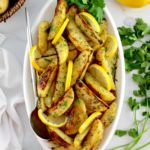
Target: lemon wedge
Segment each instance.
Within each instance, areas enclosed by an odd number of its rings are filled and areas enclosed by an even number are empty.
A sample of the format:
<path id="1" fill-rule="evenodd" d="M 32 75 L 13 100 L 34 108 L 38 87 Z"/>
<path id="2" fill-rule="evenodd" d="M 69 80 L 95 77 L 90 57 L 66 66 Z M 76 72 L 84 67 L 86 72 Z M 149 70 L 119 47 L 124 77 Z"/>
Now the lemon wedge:
<path id="1" fill-rule="evenodd" d="M 67 135 L 62 131 L 60 129 L 53 127 L 49 126 L 47 127 L 48 131 L 52 131 L 56 133 L 59 137 L 69 144 L 72 144 L 73 143 L 73 139 Z"/>
<path id="2" fill-rule="evenodd" d="M 91 114 L 83 123 L 80 127 L 78 131 L 81 135 L 84 131 L 85 133 L 85 131 L 92 123 L 96 118 L 101 116 L 101 112 L 95 112 Z"/>
<path id="3" fill-rule="evenodd" d="M 38 65 L 36 62 L 36 59 L 40 58 L 41 56 L 40 52 L 38 50 L 36 45 L 34 45 L 30 50 L 29 54 L 30 58 L 30 61 L 33 67 L 38 71 L 42 70 Z"/>
<path id="4" fill-rule="evenodd" d="M 38 112 L 38 116 L 43 123 L 48 126 L 57 127 L 61 127 L 65 125 L 67 121 L 67 117 L 66 116 L 56 117 L 48 116 L 44 114 L 42 109 L 39 109 Z"/>
<path id="5" fill-rule="evenodd" d="M 65 91 L 66 91 L 70 88 L 71 82 L 72 73 L 73 69 L 73 61 L 70 60 L 68 63 L 68 67 L 66 80 L 65 87 Z"/>
<path id="6" fill-rule="evenodd" d="M 81 12 L 80 15 L 84 17 L 94 30 L 98 33 L 102 32 L 101 31 L 99 24 L 95 18 L 94 16 L 93 16 L 89 13 L 85 12 Z"/>
<path id="7" fill-rule="evenodd" d="M 111 86 L 110 77 L 107 73 L 104 68 L 96 64 L 92 64 L 89 68 L 89 71 L 90 73 L 101 85 L 102 86 L 108 90 L 109 92 L 111 90 Z"/>
<path id="8" fill-rule="evenodd" d="M 105 45 L 106 51 L 106 57 L 111 58 L 113 58 L 115 55 L 117 51 L 118 45 L 116 37 L 113 35 L 108 35 Z"/>
<path id="9" fill-rule="evenodd" d="M 55 45 L 62 35 L 68 23 L 69 23 L 69 19 L 67 18 L 64 22 L 60 29 L 54 38 L 52 42 L 53 45 Z"/>

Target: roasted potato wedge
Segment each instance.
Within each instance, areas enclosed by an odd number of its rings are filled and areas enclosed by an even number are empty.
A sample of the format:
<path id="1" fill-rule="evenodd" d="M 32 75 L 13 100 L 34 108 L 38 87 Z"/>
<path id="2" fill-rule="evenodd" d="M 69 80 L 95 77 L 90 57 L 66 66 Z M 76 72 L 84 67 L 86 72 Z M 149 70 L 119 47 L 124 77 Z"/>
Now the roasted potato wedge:
<path id="1" fill-rule="evenodd" d="M 103 42 L 98 34 L 99 33 L 96 33 L 88 23 L 80 14 L 76 14 L 75 17 L 75 21 L 77 25 L 80 29 L 89 39 L 98 44 L 101 44 Z"/>
<path id="2" fill-rule="evenodd" d="M 115 118 L 117 109 L 117 105 L 116 102 L 113 102 L 110 106 L 109 108 L 104 114 L 101 119 L 101 120 L 105 127 L 107 127 L 112 123 Z"/>
<path id="3" fill-rule="evenodd" d="M 74 20 L 76 12 L 77 12 L 77 8 L 74 6 L 72 6 L 69 10 L 67 14 L 68 17 L 70 21 L 68 24 L 67 28 L 68 34 L 70 40 L 79 51 L 90 50 L 92 50 L 86 39 L 84 35 L 80 30 L 75 23 L 75 20 Z"/>
<path id="4" fill-rule="evenodd" d="M 87 72 L 85 76 L 85 80 L 89 87 L 93 89 L 100 98 L 106 102 L 109 103 L 115 100 L 115 96 L 110 92 L 104 88 L 99 84 L 100 83 L 96 81 L 91 74 Z"/>
<path id="5" fill-rule="evenodd" d="M 53 20 L 52 21 L 50 31 L 48 36 L 48 40 L 52 40 L 55 36 L 59 30 L 63 23 L 66 17 L 67 8 L 68 8 L 66 0 L 58 0 L 58 4 L 55 11 L 55 15 Z"/>
<path id="6" fill-rule="evenodd" d="M 69 51 L 76 49 L 76 48 L 73 44 L 72 42 L 68 42 Z"/>
<path id="7" fill-rule="evenodd" d="M 48 92 L 56 75 L 57 69 L 56 65 L 55 67 L 50 67 L 44 72 L 40 75 L 39 80 L 37 84 L 37 88 L 38 96 L 43 98 L 47 96 L 48 94 Z"/>
<path id="8" fill-rule="evenodd" d="M 47 36 L 48 38 L 48 31 L 47 31 L 50 26 L 49 22 L 48 21 L 44 21 L 40 23 L 38 33 L 38 47 L 41 53 L 42 54 L 43 54 L 47 51 L 48 47 Z"/>
<path id="9" fill-rule="evenodd" d="M 72 88 L 70 88 L 65 94 L 59 102 L 58 100 L 58 103 L 48 110 L 48 114 L 49 113 L 53 116 L 55 117 L 63 115 L 70 107 L 72 104 L 74 100 L 74 92 Z"/>
<path id="10" fill-rule="evenodd" d="M 75 91 L 77 95 L 78 98 L 82 99 L 85 103 L 87 109 L 87 113 L 90 114 L 96 111 L 100 111 L 102 112 L 107 110 L 107 104 L 104 103 L 106 102 L 104 102 L 93 93 L 80 79 L 79 82 L 78 80 L 75 86 Z"/>
<path id="11" fill-rule="evenodd" d="M 74 102 L 73 106 L 70 113 L 69 112 L 69 117 L 68 121 L 65 126 L 65 129 L 64 130 L 67 135 L 77 134 L 75 133 L 77 133 L 79 128 L 82 124 L 87 118 L 86 107 L 83 100 L 79 99 L 76 99 Z"/>
<path id="12" fill-rule="evenodd" d="M 104 129 L 102 122 L 98 119 L 96 119 L 93 123 L 91 128 L 83 144 L 82 150 L 96 150 L 98 147 L 103 137 Z"/>
<path id="13" fill-rule="evenodd" d="M 73 139 L 65 134 L 66 133 L 62 133 L 64 132 L 59 129 L 54 127 L 48 126 L 48 128 L 47 126 L 48 132 L 53 132 L 57 134 L 60 138 L 69 144 L 72 144 L 73 143 Z"/>
<path id="14" fill-rule="evenodd" d="M 77 148 L 71 145 L 67 146 L 60 146 L 52 148 L 52 150 L 67 150 L 65 149 L 70 150 L 81 150 L 81 148 Z"/>
<path id="15" fill-rule="evenodd" d="M 56 49 L 53 47 L 49 48 L 43 55 L 43 57 L 47 57 L 55 55 L 57 55 Z"/>
<path id="16" fill-rule="evenodd" d="M 84 69 L 85 68 L 90 56 L 92 52 L 90 51 L 85 51 L 81 52 L 75 60 L 74 63 L 73 67 L 72 80 L 71 85 L 74 85 L 76 82 L 80 77 L 81 76 Z"/>
<path id="17" fill-rule="evenodd" d="M 59 59 L 59 63 L 60 65 L 66 62 L 66 61 L 68 57 L 69 52 L 69 48 L 66 40 L 62 37 L 61 37 L 58 42 L 57 42 L 55 46 L 56 48 L 56 50 L 58 54 Z"/>
<path id="18" fill-rule="evenodd" d="M 73 50 L 71 50 L 69 51 L 68 60 L 72 60 L 73 61 L 77 56 L 78 55 L 78 51 L 75 49 Z"/>
<path id="19" fill-rule="evenodd" d="M 39 98 L 37 102 L 37 107 L 38 109 L 42 109 L 43 111 L 43 113 L 46 109 L 45 100 L 45 98 Z"/>
<path id="20" fill-rule="evenodd" d="M 50 67 L 56 67 L 58 63 L 58 59 L 57 55 L 52 55 L 54 56 L 43 57 L 39 59 L 36 60 L 36 62 L 40 68 L 45 69 L 49 66 Z"/>
<path id="21" fill-rule="evenodd" d="M 58 69 L 58 73 L 57 76 L 55 89 L 54 94 L 52 100 L 53 104 L 56 104 L 65 93 L 65 84 L 66 80 L 67 68 L 67 64 L 65 63 L 61 65 L 60 65 Z"/>

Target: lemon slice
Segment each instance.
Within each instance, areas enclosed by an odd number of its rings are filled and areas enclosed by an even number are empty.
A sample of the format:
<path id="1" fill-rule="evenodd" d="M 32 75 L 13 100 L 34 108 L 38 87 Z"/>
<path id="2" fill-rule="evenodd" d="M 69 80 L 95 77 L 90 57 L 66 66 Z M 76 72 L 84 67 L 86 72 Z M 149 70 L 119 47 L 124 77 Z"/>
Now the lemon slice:
<path id="1" fill-rule="evenodd" d="M 70 88 L 71 82 L 72 73 L 73 69 L 73 61 L 70 60 L 68 63 L 68 67 L 66 80 L 65 87 L 65 91 L 66 91 Z"/>
<path id="2" fill-rule="evenodd" d="M 74 139 L 74 145 L 75 147 L 79 147 L 81 144 L 83 140 L 88 133 L 90 129 L 90 127 L 88 127 L 84 132 L 80 134 L 80 133 L 77 134 Z"/>
<path id="3" fill-rule="evenodd" d="M 53 131 L 54 132 L 61 138 L 66 142 L 69 144 L 72 144 L 73 143 L 73 139 L 67 135 L 59 129 L 54 127 L 48 126 L 48 131 Z"/>
<path id="4" fill-rule="evenodd" d="M 65 125 L 67 121 L 67 117 L 66 116 L 56 117 L 48 116 L 44 114 L 42 109 L 39 109 L 38 112 L 38 116 L 43 123 L 48 126 L 57 127 L 61 127 Z"/>
<path id="5" fill-rule="evenodd" d="M 30 61 L 33 67 L 38 71 L 42 70 L 38 65 L 36 62 L 36 59 L 40 58 L 41 56 L 40 52 L 38 50 L 36 45 L 34 45 L 30 50 L 29 54 L 30 58 Z"/>
<path id="6" fill-rule="evenodd" d="M 108 35 L 105 45 L 106 51 L 106 57 L 111 58 L 113 58 L 115 55 L 117 51 L 118 45 L 116 37 L 113 35 Z"/>
<path id="7" fill-rule="evenodd" d="M 81 135 L 83 132 L 85 132 L 85 131 L 92 123 L 96 118 L 101 116 L 101 112 L 95 112 L 89 116 L 80 127 L 78 131 Z"/>
<path id="8" fill-rule="evenodd" d="M 99 24 L 96 20 L 94 16 L 93 16 L 89 13 L 85 12 L 81 12 L 80 15 L 84 17 L 95 31 L 99 33 L 101 32 L 101 30 Z"/>
<path id="9" fill-rule="evenodd" d="M 66 27 L 69 22 L 69 21 L 68 17 L 64 22 L 60 29 L 54 38 L 52 42 L 53 45 L 55 45 L 60 38 L 64 31 Z"/>
<path id="10" fill-rule="evenodd" d="M 111 84 L 110 77 L 107 73 L 104 68 L 96 64 L 92 64 L 89 68 L 89 71 L 90 73 L 101 85 L 102 86 L 108 90 L 109 92 L 111 89 Z"/>

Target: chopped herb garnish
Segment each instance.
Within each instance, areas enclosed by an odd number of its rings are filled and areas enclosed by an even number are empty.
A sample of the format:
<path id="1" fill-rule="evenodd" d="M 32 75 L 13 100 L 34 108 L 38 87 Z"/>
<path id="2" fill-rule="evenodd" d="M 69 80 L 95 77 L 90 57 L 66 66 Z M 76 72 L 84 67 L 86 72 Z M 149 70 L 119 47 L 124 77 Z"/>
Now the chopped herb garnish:
<path id="1" fill-rule="evenodd" d="M 121 149 L 122 148 L 126 150 L 130 150 L 134 149 L 137 150 L 141 150 L 146 147 L 150 145 L 150 141 L 149 141 L 138 147 L 139 142 L 142 138 L 145 133 L 149 131 L 150 127 L 149 126 L 148 120 L 150 119 L 150 97 L 148 97 L 150 88 L 150 41 L 146 41 L 142 38 L 146 35 L 150 35 L 150 26 L 141 19 L 139 18 L 135 20 L 137 21 L 133 27 L 129 28 L 123 26 L 123 27 L 118 28 L 122 42 L 123 46 L 127 46 L 129 47 L 125 49 L 124 53 L 125 59 L 125 63 L 126 71 L 129 72 L 134 71 L 136 72 L 132 72 L 132 78 L 136 85 L 137 83 L 138 89 L 133 90 L 133 96 L 131 96 L 128 100 L 128 105 L 131 110 L 133 113 L 133 126 L 126 130 L 117 130 L 115 134 L 116 135 L 120 137 L 127 135 L 133 138 L 129 143 L 110 149 L 113 150 Z M 135 41 L 139 46 L 137 47 L 134 45 Z M 142 113 L 140 117 L 137 116 L 137 112 L 138 114 Z"/>

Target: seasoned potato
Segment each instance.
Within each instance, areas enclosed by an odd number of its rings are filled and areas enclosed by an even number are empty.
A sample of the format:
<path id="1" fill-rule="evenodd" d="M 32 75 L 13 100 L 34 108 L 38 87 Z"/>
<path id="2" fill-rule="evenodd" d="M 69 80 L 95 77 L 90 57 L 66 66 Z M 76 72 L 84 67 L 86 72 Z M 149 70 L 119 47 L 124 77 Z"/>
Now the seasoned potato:
<path id="1" fill-rule="evenodd" d="M 77 25 L 80 29 L 89 39 L 98 44 L 101 44 L 102 43 L 102 39 L 101 41 L 99 34 L 98 36 L 98 32 L 97 34 L 88 23 L 81 15 L 77 14 L 75 16 L 75 21 Z"/>
<path id="2" fill-rule="evenodd" d="M 38 47 L 41 53 L 42 54 L 43 54 L 47 51 L 48 47 L 47 39 L 48 35 L 48 32 L 47 31 L 49 27 L 49 22 L 48 21 L 44 21 L 40 23 L 39 28 L 39 29 L 38 33 L 39 31 L 38 36 Z"/>
<path id="3" fill-rule="evenodd" d="M 83 100 L 79 99 L 78 99 L 76 100 L 75 100 L 72 108 L 70 114 L 69 112 L 69 117 L 68 121 L 65 126 L 65 129 L 64 130 L 66 134 L 71 135 L 77 133 L 79 128 L 82 124 L 87 118 L 86 107 Z"/>
<path id="4" fill-rule="evenodd" d="M 90 46 L 86 40 L 85 36 L 84 35 L 80 30 L 75 23 L 75 22 L 74 18 L 77 11 L 77 8 L 74 6 L 72 6 L 69 10 L 67 14 L 67 16 L 68 16 L 70 20 L 67 27 L 68 35 L 70 40 L 75 46 L 79 51 L 90 50 L 92 50 Z"/>
<path id="5" fill-rule="evenodd" d="M 55 117 L 61 116 L 62 115 L 69 109 L 72 104 L 74 100 L 74 92 L 72 88 L 70 88 L 65 94 L 59 102 L 54 106 L 48 110 L 49 114 L 50 114 Z"/>
<path id="6" fill-rule="evenodd" d="M 101 119 L 101 120 L 105 127 L 108 127 L 113 121 L 116 115 L 117 107 L 116 101 L 115 103 L 114 101 L 110 106 L 110 107 L 104 114 Z"/>
<path id="7" fill-rule="evenodd" d="M 40 68 L 45 69 L 49 66 L 50 67 L 56 67 L 58 63 L 58 59 L 57 55 L 52 55 L 54 56 L 43 57 L 39 59 L 36 60 L 36 62 Z"/>
<path id="8" fill-rule="evenodd" d="M 85 76 L 85 80 L 88 85 L 96 92 L 96 94 L 102 98 L 103 101 L 104 99 L 104 101 L 109 103 L 115 100 L 115 96 L 110 92 L 104 88 L 99 84 L 100 83 L 96 81 L 92 76 L 92 75 L 87 72 Z"/>
<path id="9" fill-rule="evenodd" d="M 108 30 L 107 23 L 104 19 L 100 24 L 101 31 L 100 36 L 100 38 L 103 40 L 103 44 L 106 42 L 108 34 Z"/>
<path id="10" fill-rule="evenodd" d="M 55 11 L 55 15 L 53 21 L 52 20 L 50 31 L 48 36 L 48 40 L 52 40 L 55 36 L 59 30 L 63 23 L 66 17 L 67 7 L 68 7 L 67 4 L 66 0 L 58 0 L 58 4 Z"/>
<path id="11" fill-rule="evenodd" d="M 82 150 L 79 148 L 77 148 L 71 145 L 67 146 L 63 146 L 65 147 L 61 146 L 60 146 L 52 148 L 52 150 L 67 150 L 65 149 L 70 150 Z"/>
<path id="12" fill-rule="evenodd" d="M 69 48 L 66 40 L 62 37 L 61 37 L 58 42 L 57 42 L 55 46 L 56 48 L 56 50 L 58 54 L 59 59 L 59 63 L 60 65 L 66 62 L 66 61 L 68 57 L 69 52 Z"/>
<path id="13" fill-rule="evenodd" d="M 74 62 L 72 76 L 72 80 L 71 85 L 74 85 L 75 84 L 77 79 L 79 79 L 88 61 L 89 57 L 90 56 L 92 52 L 90 51 L 84 51 L 82 52 L 81 52 L 77 58 L 76 58 Z"/>
<path id="14" fill-rule="evenodd" d="M 78 98 L 82 99 L 85 103 L 87 109 L 87 113 L 90 114 L 96 111 L 102 111 L 100 112 L 106 111 L 107 107 L 106 108 L 107 104 L 97 97 L 85 84 L 80 80 L 76 83 L 75 87 L 75 91 L 77 95 Z"/>
<path id="15" fill-rule="evenodd" d="M 65 63 L 59 66 L 59 67 L 57 76 L 55 89 L 54 94 L 52 100 L 55 105 L 65 93 L 65 86 L 66 78 L 67 68 L 67 64 Z"/>
<path id="16" fill-rule="evenodd" d="M 37 84 L 37 86 L 38 96 L 44 98 L 42 97 L 46 97 L 48 94 L 48 92 L 52 84 L 52 82 L 54 79 L 56 75 L 57 69 L 57 67 L 49 67 L 47 70 L 40 75 L 39 80 Z"/>
<path id="17" fill-rule="evenodd" d="M 72 60 L 73 61 L 77 56 L 78 55 L 78 51 L 75 49 L 73 50 L 71 50 L 69 51 L 68 60 Z"/>
<path id="18" fill-rule="evenodd" d="M 37 102 L 37 107 L 38 109 L 42 109 L 43 113 L 46 109 L 45 100 L 45 98 L 39 98 Z"/>
<path id="19" fill-rule="evenodd" d="M 56 49 L 53 47 L 49 48 L 43 55 L 45 57 L 56 55 L 57 55 Z"/>
<path id="20" fill-rule="evenodd" d="M 102 122 L 98 119 L 94 121 L 90 130 L 83 144 L 82 150 L 96 150 L 98 147 L 103 137 L 104 129 Z"/>
<path id="21" fill-rule="evenodd" d="M 102 45 L 94 42 L 93 41 L 89 41 L 89 45 L 90 45 L 94 52 L 98 50 L 100 48 L 101 48 Z"/>
<path id="22" fill-rule="evenodd" d="M 76 47 L 72 44 L 74 43 L 68 42 L 69 51 L 76 49 Z"/>
<path id="23" fill-rule="evenodd" d="M 54 80 L 53 82 L 48 93 L 48 96 L 45 97 L 44 100 L 46 107 L 50 108 L 52 104 L 52 98 L 55 90 L 55 86 L 56 82 Z"/>

